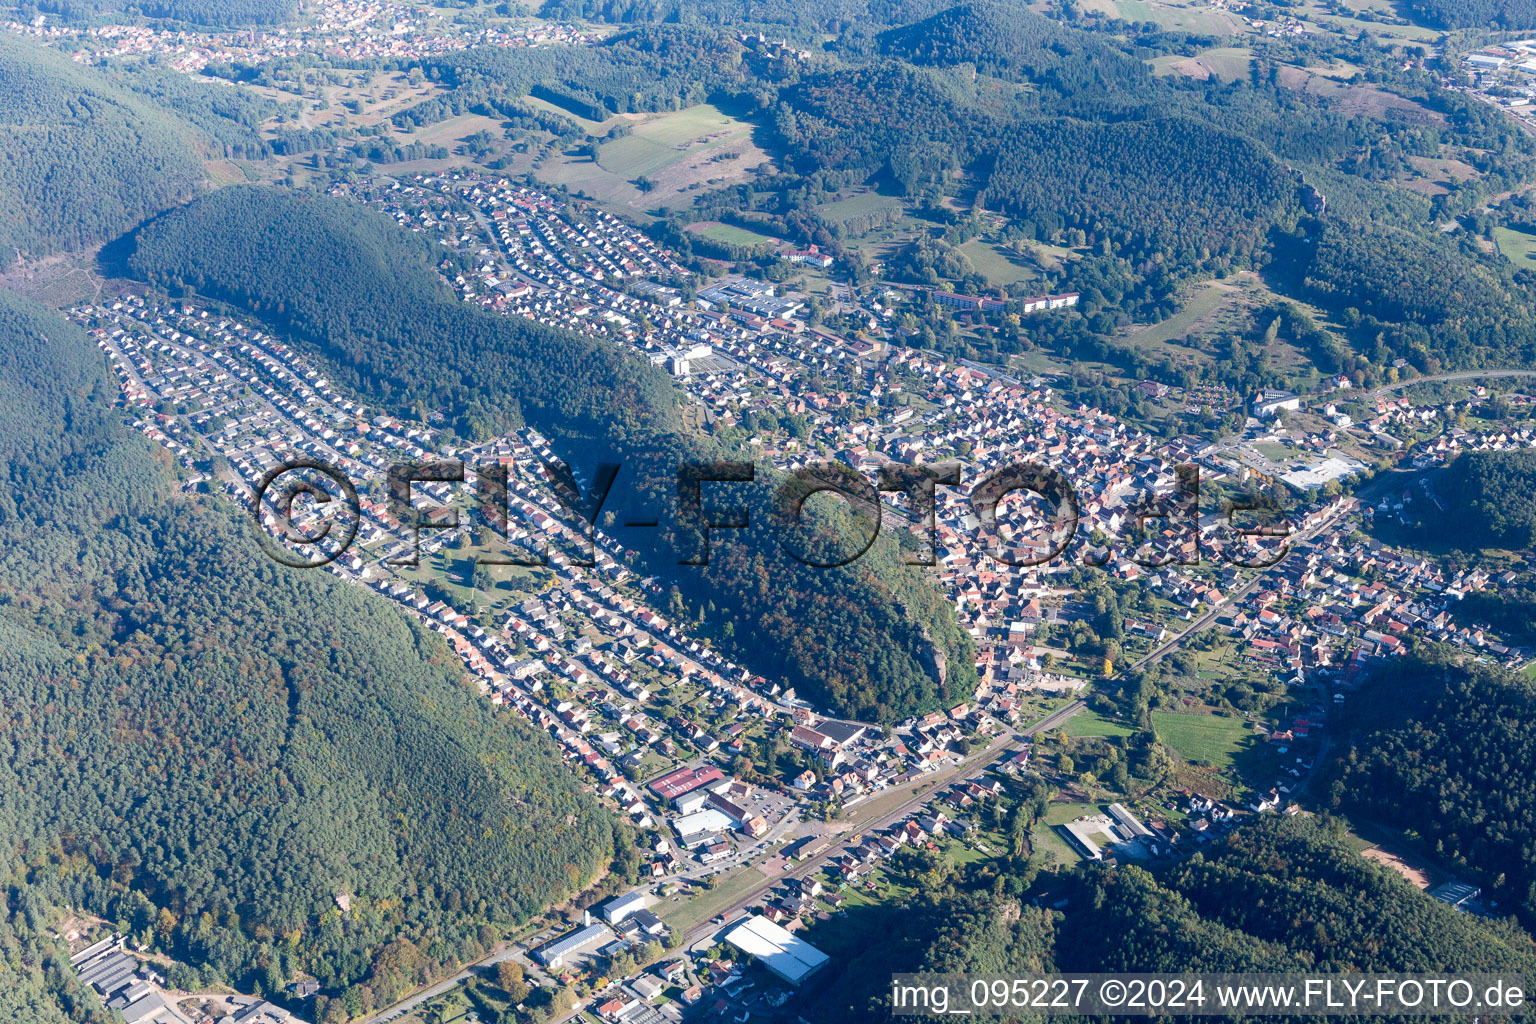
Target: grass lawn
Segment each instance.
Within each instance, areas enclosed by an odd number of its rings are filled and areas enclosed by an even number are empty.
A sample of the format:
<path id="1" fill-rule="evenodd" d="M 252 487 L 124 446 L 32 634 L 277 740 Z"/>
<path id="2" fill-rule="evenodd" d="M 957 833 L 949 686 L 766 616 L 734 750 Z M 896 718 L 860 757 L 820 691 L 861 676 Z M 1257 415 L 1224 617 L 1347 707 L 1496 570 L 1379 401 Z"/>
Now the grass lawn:
<path id="1" fill-rule="evenodd" d="M 1016 256 L 1012 255 L 981 239 L 972 239 L 959 247 L 979 273 L 985 276 L 992 284 L 1002 287 L 1024 281 L 1034 280 L 1037 276 L 1034 270 Z"/>
<path id="2" fill-rule="evenodd" d="M 1084 816 L 1103 813 L 1102 807 L 1095 803 L 1065 802 L 1054 802 L 1048 805 L 1043 819 L 1037 823 L 1031 831 L 1031 841 L 1035 850 L 1049 863 L 1072 865 L 1080 862 L 1083 858 L 1061 833 L 1058 827 Z"/>
<path id="3" fill-rule="evenodd" d="M 1050 826 L 1062 825 L 1086 815 L 1102 813 L 1102 809 L 1098 804 L 1092 803 L 1070 802 L 1053 802 L 1048 805 L 1043 820 L 1043 824 Z"/>
<path id="4" fill-rule="evenodd" d="M 1081 856 L 1077 854 L 1055 828 L 1037 824 L 1031 832 L 1030 839 L 1034 850 L 1048 865 L 1052 864 L 1069 866 L 1083 860 Z"/>
<path id="5" fill-rule="evenodd" d="M 726 244 L 753 247 L 760 245 L 773 245 L 780 244 L 782 240 L 733 225 L 714 222 L 709 222 L 691 226 L 690 230 L 703 237 Z"/>
<path id="6" fill-rule="evenodd" d="M 873 213 L 900 206 L 900 201 L 895 198 L 881 195 L 872 191 L 867 191 L 828 203 L 821 204 L 814 208 L 818 215 L 833 221 L 844 222 Z"/>
<path id="7" fill-rule="evenodd" d="M 1092 711 L 1084 711 L 1068 719 L 1063 727 L 1065 734 L 1072 737 L 1096 737 L 1129 736 L 1135 731 L 1130 727 L 1108 719 Z"/>
<path id="8" fill-rule="evenodd" d="M 1126 336 L 1126 340 L 1135 345 L 1149 345 L 1162 344 L 1187 336 L 1197 323 L 1216 312 L 1229 299 L 1236 297 L 1236 291 L 1213 284 L 1207 284 L 1188 297 L 1180 311 L 1165 321 L 1136 330 Z"/>
<path id="9" fill-rule="evenodd" d="M 1244 720 L 1227 717 L 1159 711 L 1151 714 L 1153 726 L 1159 740 L 1177 752 L 1187 761 L 1206 763 L 1223 770 L 1232 768 L 1235 756 L 1253 742 L 1251 731 Z"/>
<path id="10" fill-rule="evenodd" d="M 1275 443 L 1254 443 L 1254 450 L 1272 462 L 1279 464 L 1284 463 L 1297 456 L 1298 452 L 1294 449 L 1286 445 Z"/>
<path id="11" fill-rule="evenodd" d="M 727 115 L 712 105 L 702 104 L 682 110 L 664 114 L 637 124 L 630 135 L 603 144 L 598 151 L 597 161 L 602 167 L 626 178 L 653 174 L 681 160 L 696 148 L 712 148 L 746 137 L 750 132 L 750 126 Z"/>
<path id="12" fill-rule="evenodd" d="M 669 901 L 658 913 L 674 931 L 684 932 L 722 912 L 756 885 L 767 881 L 769 877 L 755 867 L 748 864 L 725 874 L 715 876 L 717 880 L 713 888 L 699 893 L 691 898 L 686 897 L 674 904 Z"/>
<path id="13" fill-rule="evenodd" d="M 1164 30 L 1181 31 L 1212 35 L 1234 35 L 1244 31 L 1243 23 L 1234 15 L 1210 8 L 1204 3 L 1179 4 L 1158 2 L 1154 0 L 1115 0 L 1114 7 L 1120 18 L 1129 21 L 1152 22 Z"/>
<path id="14" fill-rule="evenodd" d="M 1528 268 L 1536 265 L 1536 235 L 1504 227 L 1494 227 L 1494 235 L 1502 254 L 1516 266 Z"/>

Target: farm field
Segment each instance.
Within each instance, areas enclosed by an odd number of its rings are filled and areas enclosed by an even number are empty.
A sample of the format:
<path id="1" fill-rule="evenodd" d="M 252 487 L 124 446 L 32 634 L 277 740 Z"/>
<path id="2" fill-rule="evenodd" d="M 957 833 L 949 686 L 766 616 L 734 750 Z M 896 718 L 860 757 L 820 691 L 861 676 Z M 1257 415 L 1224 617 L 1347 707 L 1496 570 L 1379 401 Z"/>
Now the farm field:
<path id="1" fill-rule="evenodd" d="M 1246 47 L 1218 47 L 1201 51 L 1194 56 L 1165 55 L 1152 60 L 1153 73 L 1161 75 L 1180 74 L 1193 78 L 1204 79 L 1213 77 L 1226 81 L 1247 77 L 1252 60 L 1252 50 Z"/>
<path id="2" fill-rule="evenodd" d="M 1189 761 L 1206 763 L 1219 769 L 1226 770 L 1233 767 L 1235 758 L 1252 740 L 1249 728 L 1243 719 L 1176 712 L 1151 712 L 1153 726 L 1159 740 Z"/>

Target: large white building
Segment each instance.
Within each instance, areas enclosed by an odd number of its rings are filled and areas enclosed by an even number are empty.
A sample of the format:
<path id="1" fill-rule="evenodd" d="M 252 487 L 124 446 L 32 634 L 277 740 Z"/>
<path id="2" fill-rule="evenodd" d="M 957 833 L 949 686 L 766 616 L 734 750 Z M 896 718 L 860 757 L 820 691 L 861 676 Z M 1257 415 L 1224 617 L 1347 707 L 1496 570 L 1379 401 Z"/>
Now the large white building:
<path id="1" fill-rule="evenodd" d="M 1252 415 L 1261 419 L 1273 418 L 1280 410 L 1295 411 L 1301 406 L 1299 396 L 1287 391 L 1274 389 L 1259 392 L 1252 404 Z"/>
<path id="2" fill-rule="evenodd" d="M 743 922 L 726 935 L 725 941 L 735 948 L 758 959 L 769 971 L 789 984 L 797 985 L 829 963 L 828 956 L 808 942 L 762 916 L 754 916 Z"/>
<path id="3" fill-rule="evenodd" d="M 606 902 L 602 908 L 602 915 L 609 924 L 618 924 L 637 911 L 645 908 L 647 900 L 643 892 L 637 891 L 616 897 Z"/>
<path id="4" fill-rule="evenodd" d="M 683 846 L 690 848 L 701 843 L 712 836 L 731 831 L 734 827 L 731 819 L 720 811 L 711 807 L 702 809 L 679 817 L 672 821 L 672 827 L 676 831 Z"/>

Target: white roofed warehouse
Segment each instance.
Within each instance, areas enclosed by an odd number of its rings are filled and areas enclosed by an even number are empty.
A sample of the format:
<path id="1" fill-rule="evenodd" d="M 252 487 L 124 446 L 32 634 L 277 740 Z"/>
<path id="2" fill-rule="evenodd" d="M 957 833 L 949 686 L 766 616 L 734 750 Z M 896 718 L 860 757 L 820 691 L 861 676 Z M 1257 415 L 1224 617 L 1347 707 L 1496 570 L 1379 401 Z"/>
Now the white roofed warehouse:
<path id="1" fill-rule="evenodd" d="M 798 985 L 828 963 L 828 956 L 808 942 L 762 916 L 754 916 L 743 922 L 726 935 L 725 941 L 735 948 L 754 957 L 775 975 L 791 985 Z"/>

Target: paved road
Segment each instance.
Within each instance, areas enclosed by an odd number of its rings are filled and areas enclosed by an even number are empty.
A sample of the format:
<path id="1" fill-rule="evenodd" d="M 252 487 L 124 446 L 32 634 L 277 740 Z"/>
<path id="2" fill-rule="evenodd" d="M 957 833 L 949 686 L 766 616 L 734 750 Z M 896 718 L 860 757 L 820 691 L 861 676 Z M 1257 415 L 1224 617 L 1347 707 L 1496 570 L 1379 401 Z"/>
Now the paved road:
<path id="1" fill-rule="evenodd" d="M 1393 384 L 1383 385 L 1367 393 L 1367 397 L 1375 397 L 1411 386 L 1433 382 L 1502 377 L 1536 377 L 1536 370 L 1504 369 L 1465 371 L 1418 377 Z"/>
<path id="2" fill-rule="evenodd" d="M 527 961 L 521 955 L 521 947 L 509 947 L 477 960 L 449 978 L 439 982 L 389 1007 L 363 1019 L 362 1024 L 375 1024 L 396 1019 L 407 1014 L 423 1003 L 448 992 L 477 974 L 479 968 L 492 966 L 504 960 L 515 959 L 526 965 Z"/>

